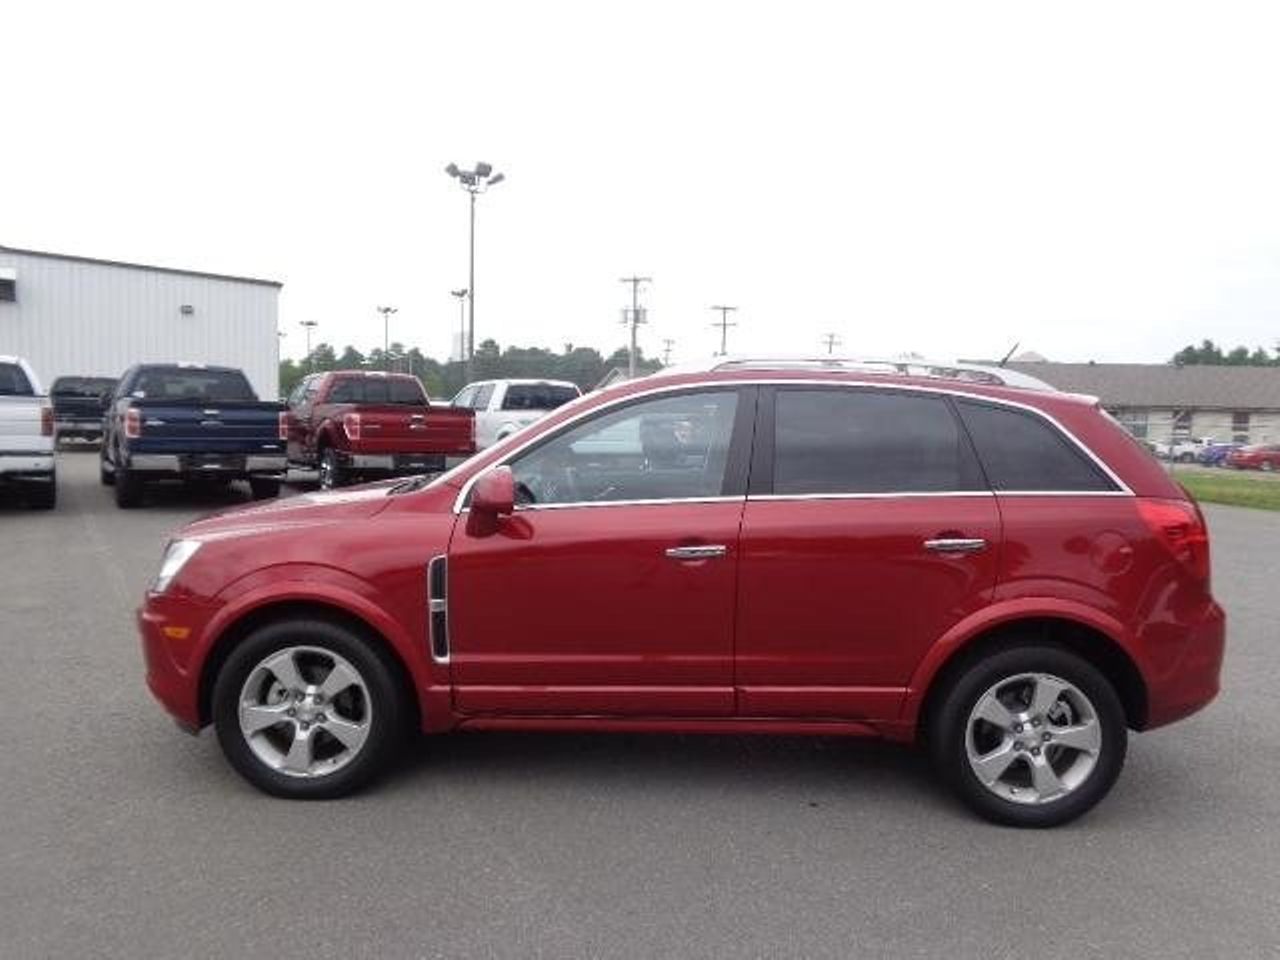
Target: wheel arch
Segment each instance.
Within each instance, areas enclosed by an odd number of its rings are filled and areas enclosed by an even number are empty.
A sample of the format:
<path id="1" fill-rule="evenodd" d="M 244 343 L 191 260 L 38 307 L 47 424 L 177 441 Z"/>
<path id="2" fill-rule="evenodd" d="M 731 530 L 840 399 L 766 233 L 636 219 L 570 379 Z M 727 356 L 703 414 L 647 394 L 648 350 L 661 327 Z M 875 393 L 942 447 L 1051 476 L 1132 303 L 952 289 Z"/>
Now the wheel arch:
<path id="1" fill-rule="evenodd" d="M 412 671 L 392 642 L 368 620 L 339 605 L 319 599 L 288 598 L 266 603 L 246 611 L 224 627 L 212 644 L 202 663 L 199 681 L 197 706 L 200 726 L 208 724 L 212 718 L 212 696 L 218 673 L 237 644 L 256 630 L 269 624 L 294 619 L 320 619 L 342 626 L 363 637 L 369 645 L 391 667 L 401 686 L 416 729 L 421 727 L 422 707 Z"/>
<path id="2" fill-rule="evenodd" d="M 1113 685 L 1124 709 L 1129 728 L 1140 730 L 1146 727 L 1149 707 L 1147 685 L 1136 662 L 1117 639 L 1095 625 L 1062 614 L 1030 616 L 1007 620 L 976 633 L 950 651 L 922 685 L 909 692 L 903 719 L 914 722 L 917 738 L 923 738 L 928 728 L 929 719 L 954 679 L 973 662 L 998 651 L 1022 644 L 1028 640 L 1055 645 L 1077 654 L 1101 671 Z"/>

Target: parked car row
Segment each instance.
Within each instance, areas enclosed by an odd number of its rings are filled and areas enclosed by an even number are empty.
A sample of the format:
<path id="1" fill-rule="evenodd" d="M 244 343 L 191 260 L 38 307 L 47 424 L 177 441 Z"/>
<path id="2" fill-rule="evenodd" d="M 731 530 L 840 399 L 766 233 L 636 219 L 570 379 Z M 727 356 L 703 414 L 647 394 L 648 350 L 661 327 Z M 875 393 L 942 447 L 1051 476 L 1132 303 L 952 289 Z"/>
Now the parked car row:
<path id="1" fill-rule="evenodd" d="M 366 370 L 329 371 L 305 376 L 284 403 L 259 399 L 244 374 L 235 368 L 191 363 L 148 363 L 131 366 L 119 379 L 68 375 L 55 381 L 48 397 L 26 361 L 0 357 L 0 480 L 16 484 L 34 506 L 51 508 L 56 500 L 54 451 L 59 443 L 70 439 L 100 440 L 100 477 L 122 509 L 139 506 L 150 483 L 167 480 L 198 484 L 247 481 L 255 500 L 275 497 L 290 467 L 317 471 L 320 487 L 330 490 L 353 482 L 415 474 L 438 474 L 457 465 L 480 449 L 506 438 L 581 394 L 576 384 L 558 381 L 502 380 L 470 383 L 448 404 L 432 404 L 417 377 Z"/>

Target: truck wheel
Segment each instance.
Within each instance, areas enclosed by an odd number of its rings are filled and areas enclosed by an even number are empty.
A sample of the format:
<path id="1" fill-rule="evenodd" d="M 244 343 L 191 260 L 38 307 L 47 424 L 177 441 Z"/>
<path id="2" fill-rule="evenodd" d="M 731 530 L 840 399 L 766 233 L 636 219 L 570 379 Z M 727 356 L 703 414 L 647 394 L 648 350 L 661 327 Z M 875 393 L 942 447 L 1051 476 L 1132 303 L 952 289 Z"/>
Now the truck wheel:
<path id="1" fill-rule="evenodd" d="M 346 472 L 339 460 L 337 452 L 334 448 L 329 447 L 322 452 L 319 464 L 319 479 L 321 489 L 329 490 L 339 488 L 347 482 Z"/>
<path id="2" fill-rule="evenodd" d="M 279 480 L 262 478 L 250 478 L 249 483 L 253 500 L 261 500 L 274 498 L 278 496 L 281 484 Z"/>
<path id="3" fill-rule="evenodd" d="M 975 812 L 996 823 L 1022 827 L 1050 827 L 1065 823 L 1087 812 L 1109 792 L 1123 768 L 1127 743 L 1125 714 L 1113 687 L 1093 665 L 1059 646 L 1030 642 L 973 661 L 955 678 L 931 716 L 928 732 L 930 748 L 939 774 Z"/>
<path id="4" fill-rule="evenodd" d="M 114 485 L 116 505 L 124 510 L 136 507 L 141 504 L 143 492 L 143 482 L 129 470 L 122 467 L 117 466 Z"/>
<path id="5" fill-rule="evenodd" d="M 115 482 L 114 472 L 108 470 L 107 466 L 105 450 L 100 453 L 100 483 L 104 486 L 113 486 Z"/>
<path id="6" fill-rule="evenodd" d="M 51 473 L 48 482 L 33 482 L 26 485 L 26 501 L 32 509 L 48 510 L 56 508 L 57 492 L 56 473 Z"/>
<path id="7" fill-rule="evenodd" d="M 342 796 L 358 789 L 384 769 L 403 739 L 409 714 L 404 694 L 390 664 L 361 635 L 341 625 L 323 619 L 278 621 L 259 628 L 237 645 L 217 675 L 212 700 L 214 724 L 220 744 L 230 764 L 255 787 L 278 796 L 300 799 L 324 799 Z"/>

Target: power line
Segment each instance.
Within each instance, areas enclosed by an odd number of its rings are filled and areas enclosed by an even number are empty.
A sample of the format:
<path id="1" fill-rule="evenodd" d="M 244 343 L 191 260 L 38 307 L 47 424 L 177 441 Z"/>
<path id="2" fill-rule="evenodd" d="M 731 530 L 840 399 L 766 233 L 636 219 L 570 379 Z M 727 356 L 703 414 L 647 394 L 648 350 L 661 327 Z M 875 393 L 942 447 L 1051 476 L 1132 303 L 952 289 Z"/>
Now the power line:
<path id="1" fill-rule="evenodd" d="M 720 320 L 716 321 L 711 325 L 714 327 L 719 327 L 721 332 L 721 345 L 719 355 L 723 356 L 727 356 L 727 331 L 729 327 L 737 326 L 737 322 L 732 322 L 728 320 L 728 314 L 737 310 L 737 306 L 714 305 L 709 309 L 720 311 L 721 315 Z"/>
<path id="2" fill-rule="evenodd" d="M 842 345 L 842 340 L 835 332 L 830 332 L 823 335 L 821 339 L 825 345 L 828 354 L 833 354 L 835 346 Z"/>
<path id="3" fill-rule="evenodd" d="M 663 341 L 664 346 L 663 353 L 663 366 L 665 367 L 670 366 L 670 360 L 673 347 L 675 342 L 674 339 L 668 338 L 664 338 Z"/>
<path id="4" fill-rule="evenodd" d="M 636 375 L 637 361 L 637 329 L 639 325 L 646 322 L 645 314 L 638 305 L 638 291 L 641 283 L 652 283 L 652 277 L 632 276 L 619 279 L 622 283 L 632 285 L 632 306 L 629 312 L 624 308 L 624 315 L 623 324 L 630 324 L 630 344 L 628 365 L 629 379 L 634 379 Z"/>

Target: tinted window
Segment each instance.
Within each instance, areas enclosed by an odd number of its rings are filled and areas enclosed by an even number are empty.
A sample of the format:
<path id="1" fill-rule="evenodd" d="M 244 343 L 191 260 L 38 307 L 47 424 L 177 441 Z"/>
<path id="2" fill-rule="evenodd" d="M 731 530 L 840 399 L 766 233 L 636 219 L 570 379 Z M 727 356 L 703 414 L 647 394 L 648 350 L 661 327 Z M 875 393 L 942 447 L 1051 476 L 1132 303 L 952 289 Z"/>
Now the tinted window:
<path id="1" fill-rule="evenodd" d="M 502 405 L 502 410 L 552 410 L 574 399 L 579 395 L 577 390 L 570 387 L 550 384 L 511 384 L 507 388 Z"/>
<path id="2" fill-rule="evenodd" d="M 736 390 L 697 393 L 638 402 L 570 428 L 511 463 L 520 503 L 533 504 L 669 499 L 718 496 L 723 493 L 737 400 Z"/>
<path id="3" fill-rule="evenodd" d="M 1084 492 L 1115 490 L 1115 484 L 1074 444 L 1043 418 L 1020 410 L 961 400 L 958 405 L 991 485 L 998 491 L 1061 491 Z"/>
<path id="4" fill-rule="evenodd" d="M 946 400 L 941 398 L 840 389 L 796 390 L 783 389 L 776 396 L 773 493 L 780 494 L 895 493 L 986 490 L 970 448 Z"/>
<path id="5" fill-rule="evenodd" d="M 247 380 L 241 372 L 233 370 L 218 370 L 174 368 L 144 370 L 132 388 L 135 393 L 141 393 L 143 399 L 157 399 L 215 401 L 253 401 L 257 399 Z"/>
<path id="6" fill-rule="evenodd" d="M 109 393 L 115 388 L 116 380 L 112 378 L 75 377 L 61 377 L 55 381 L 50 391 L 53 396 L 98 397 L 105 393 Z"/>
<path id="7" fill-rule="evenodd" d="M 0 363 L 0 395 L 15 395 L 28 396 L 33 394 L 33 389 L 23 370 L 15 364 Z"/>

